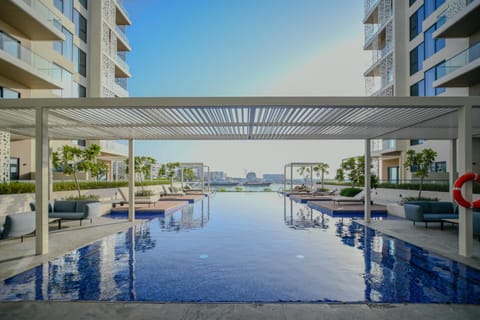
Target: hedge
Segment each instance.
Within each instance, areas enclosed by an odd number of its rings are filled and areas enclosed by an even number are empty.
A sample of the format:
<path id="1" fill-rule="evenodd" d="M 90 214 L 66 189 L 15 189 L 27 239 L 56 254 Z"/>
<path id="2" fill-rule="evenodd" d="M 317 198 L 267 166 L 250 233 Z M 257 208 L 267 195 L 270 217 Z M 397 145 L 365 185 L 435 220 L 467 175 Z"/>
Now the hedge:
<path id="1" fill-rule="evenodd" d="M 10 194 L 31 193 L 35 193 L 35 183 L 27 182 L 11 182 L 7 183 L 0 183 L 0 194 Z M 121 187 L 128 187 L 128 181 L 90 181 L 88 182 L 80 182 L 80 186 L 81 190 L 96 189 L 116 188 Z M 77 190 L 75 183 L 70 181 L 68 182 L 54 182 L 53 187 L 53 191 L 73 191 Z M 156 180 L 152 181 L 146 181 L 142 184 L 145 186 L 169 184 L 169 180 Z M 136 185 L 138 188 L 141 184 L 137 181 Z"/>

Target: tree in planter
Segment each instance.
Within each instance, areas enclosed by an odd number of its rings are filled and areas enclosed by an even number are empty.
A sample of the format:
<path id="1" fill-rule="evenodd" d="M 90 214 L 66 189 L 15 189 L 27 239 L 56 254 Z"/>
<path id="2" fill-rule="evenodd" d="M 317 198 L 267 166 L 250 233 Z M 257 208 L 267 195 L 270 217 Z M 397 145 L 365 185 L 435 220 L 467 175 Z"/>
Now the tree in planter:
<path id="1" fill-rule="evenodd" d="M 92 143 L 89 147 L 82 149 L 68 145 L 63 145 L 60 151 L 52 153 L 52 164 L 55 169 L 61 169 L 65 175 L 72 176 L 78 192 L 78 197 L 81 198 L 81 194 L 80 185 L 78 179 L 78 174 L 83 173 L 96 172 L 100 170 L 96 161 L 97 156 L 100 154 L 100 146 Z"/>
<path id="2" fill-rule="evenodd" d="M 134 159 L 134 169 L 139 178 L 141 188 L 141 192 L 140 192 L 135 195 L 140 196 L 147 196 L 152 195 L 150 191 L 146 192 L 144 189 L 144 183 L 145 179 L 150 178 L 152 166 L 157 162 L 154 158 L 147 156 L 136 156 Z M 129 171 L 129 159 L 125 160 L 127 167 L 126 166 L 127 174 Z"/>
<path id="3" fill-rule="evenodd" d="M 345 180 L 345 174 L 350 179 L 351 185 L 350 190 L 355 189 L 359 191 L 362 190 L 355 188 L 355 185 L 364 185 L 365 177 L 365 156 L 361 156 L 356 158 L 352 157 L 342 162 L 341 167 L 337 169 L 337 173 L 335 179 L 341 182 Z M 375 189 L 378 187 L 379 181 L 377 176 L 371 173 L 370 177 L 371 187 Z M 349 193 L 350 191 L 346 189 L 343 189 L 342 192 Z"/>
<path id="4" fill-rule="evenodd" d="M 159 172 L 159 177 L 161 177 L 168 178 L 170 182 L 170 186 L 173 191 L 173 178 L 174 178 L 177 171 L 176 169 L 180 167 L 180 163 L 178 162 L 168 162 L 170 163 L 163 164 Z"/>
<path id="5" fill-rule="evenodd" d="M 407 157 L 404 163 L 404 168 L 412 170 L 410 171 L 415 172 L 415 176 L 416 176 L 420 179 L 419 188 L 418 199 L 420 199 L 424 181 L 425 178 L 428 177 L 430 165 L 433 164 L 437 155 L 437 152 L 430 148 L 426 148 L 419 152 L 416 152 L 410 148 L 407 152 Z M 416 169 L 414 171 L 411 169 Z"/>
<path id="6" fill-rule="evenodd" d="M 302 176 L 304 180 L 304 184 L 305 186 L 307 185 L 307 181 L 310 176 L 311 172 L 310 173 L 310 168 L 305 166 L 302 166 L 298 168 L 297 171 L 298 172 L 300 176 Z"/>
<path id="7" fill-rule="evenodd" d="M 329 173 L 328 168 L 329 170 L 329 165 L 326 163 L 320 163 L 313 168 L 313 169 L 316 173 L 317 171 L 317 177 L 320 176 L 321 182 L 321 187 L 323 191 L 324 189 L 324 175 Z"/>

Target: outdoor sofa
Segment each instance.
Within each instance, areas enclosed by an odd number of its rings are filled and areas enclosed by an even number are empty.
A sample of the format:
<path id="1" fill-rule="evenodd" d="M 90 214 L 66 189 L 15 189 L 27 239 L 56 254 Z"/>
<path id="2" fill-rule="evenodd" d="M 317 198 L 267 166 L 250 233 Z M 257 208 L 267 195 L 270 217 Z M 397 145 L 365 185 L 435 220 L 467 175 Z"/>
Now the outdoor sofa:
<path id="1" fill-rule="evenodd" d="M 442 219 L 458 219 L 458 214 L 456 211 L 452 202 L 442 201 L 411 201 L 404 204 L 405 218 L 412 221 L 413 221 L 414 226 L 416 222 L 424 222 L 427 229 L 429 222 L 442 222 Z"/>
<path id="2" fill-rule="evenodd" d="M 353 196 L 354 197 L 339 196 L 332 198 L 334 204 L 346 203 L 355 204 L 360 204 L 364 203 L 365 199 L 365 196 L 363 191 L 362 191 Z"/>
<path id="3" fill-rule="evenodd" d="M 60 222 L 62 220 L 79 220 L 81 225 L 83 219 L 90 219 L 91 224 L 93 219 L 100 216 L 101 206 L 100 202 L 91 200 L 58 200 L 54 202 L 53 207 L 49 204 L 48 218 L 59 218 L 59 228 L 61 228 Z M 35 212 L 35 203 L 31 202 L 30 205 L 31 210 Z"/>
<path id="4" fill-rule="evenodd" d="M 23 236 L 34 232 L 36 227 L 35 220 L 35 212 L 23 212 L 21 213 L 7 215 L 5 218 L 4 224 L 0 226 L 0 239 L 5 239 L 9 238 L 20 237 L 23 243 Z"/>

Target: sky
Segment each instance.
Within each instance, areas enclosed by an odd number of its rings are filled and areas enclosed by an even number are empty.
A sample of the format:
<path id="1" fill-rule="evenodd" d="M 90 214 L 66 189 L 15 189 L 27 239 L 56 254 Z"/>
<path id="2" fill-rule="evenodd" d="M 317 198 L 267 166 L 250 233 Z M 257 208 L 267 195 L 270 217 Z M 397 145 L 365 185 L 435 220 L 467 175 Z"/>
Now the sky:
<path id="1" fill-rule="evenodd" d="M 368 55 L 362 50 L 363 38 L 363 1 L 355 0 L 330 1 L 317 0 L 123 0 L 133 25 L 126 29 L 132 50 L 127 57 L 132 75 L 128 85 L 131 97 L 208 97 L 229 96 L 233 97 L 250 96 L 364 96 L 365 92 L 363 73 Z M 202 142 L 184 141 L 136 141 L 136 154 L 152 156 L 162 163 L 171 161 L 190 162 L 203 162 L 215 171 L 225 171 L 230 177 L 243 177 L 247 171 L 255 171 L 258 175 L 283 172 L 283 165 L 291 161 L 312 162 L 328 162 L 332 177 L 342 158 L 363 154 L 363 141 L 206 141 Z"/>

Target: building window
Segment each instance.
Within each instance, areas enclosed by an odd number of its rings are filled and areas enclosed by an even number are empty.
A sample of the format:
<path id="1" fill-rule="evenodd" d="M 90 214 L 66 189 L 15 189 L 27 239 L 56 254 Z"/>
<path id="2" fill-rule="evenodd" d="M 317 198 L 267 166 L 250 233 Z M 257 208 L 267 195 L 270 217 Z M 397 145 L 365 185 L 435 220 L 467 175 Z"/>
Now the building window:
<path id="1" fill-rule="evenodd" d="M 440 162 L 435 162 L 430 165 L 429 171 L 432 172 L 444 173 L 447 172 L 447 166 L 446 161 L 438 161 Z"/>
<path id="2" fill-rule="evenodd" d="M 422 43 L 410 52 L 410 75 L 412 75 L 419 71 L 423 68 L 424 52 L 424 44 Z"/>
<path id="3" fill-rule="evenodd" d="M 87 0 L 79 0 L 79 2 L 87 11 L 88 7 Z"/>
<path id="4" fill-rule="evenodd" d="M 60 11 L 67 17 L 71 20 L 69 21 L 73 21 L 73 0 L 55 0 L 53 1 L 56 8 Z"/>
<path id="5" fill-rule="evenodd" d="M 86 147 L 86 140 L 77 140 L 77 145 L 79 146 Z"/>
<path id="6" fill-rule="evenodd" d="M 86 77 L 87 75 L 87 69 L 86 54 L 83 50 L 79 49 L 78 50 L 78 73 L 83 76 Z"/>
<path id="7" fill-rule="evenodd" d="M 422 23 L 424 19 L 424 6 L 421 6 L 412 16 L 411 15 L 409 20 L 410 34 L 410 40 L 413 40 L 416 36 L 422 32 Z"/>
<path id="8" fill-rule="evenodd" d="M 436 96 L 444 92 L 445 92 L 445 88 L 434 88 L 433 86 L 433 82 L 438 79 L 444 75 L 445 75 L 445 62 L 443 62 L 428 70 L 424 73 L 425 87 L 425 96 Z"/>
<path id="9" fill-rule="evenodd" d="M 87 43 L 87 20 L 76 10 L 75 9 L 74 16 L 75 32 L 76 34 L 83 42 Z"/>
<path id="10" fill-rule="evenodd" d="M 62 88 L 64 89 L 58 89 L 51 91 L 58 96 L 66 98 L 69 98 L 76 97 L 76 91 L 74 96 L 73 90 L 74 86 L 73 77 L 72 73 L 71 73 L 59 66 L 57 66 L 61 71 L 61 78 Z"/>
<path id="11" fill-rule="evenodd" d="M 434 31 L 437 29 L 437 25 L 435 25 L 430 28 L 424 33 L 425 53 L 425 59 L 429 58 L 431 56 L 439 51 L 445 47 L 445 39 L 434 39 L 433 36 Z"/>
<path id="12" fill-rule="evenodd" d="M 425 96 L 425 84 L 424 80 L 421 80 L 410 87 L 410 96 Z"/>
<path id="13" fill-rule="evenodd" d="M 83 86 L 79 84 L 78 87 L 78 96 L 81 98 L 86 97 L 86 87 Z"/>
<path id="14" fill-rule="evenodd" d="M 66 38 L 65 41 L 54 41 L 53 43 L 53 47 L 55 51 L 56 51 L 71 61 L 73 61 L 73 36 L 68 30 L 63 27 L 62 26 L 62 31 Z"/>
<path id="15" fill-rule="evenodd" d="M 418 145 L 423 144 L 424 144 L 425 140 L 423 139 L 414 139 L 410 140 L 410 146 Z"/>
<path id="16" fill-rule="evenodd" d="M 412 6 L 416 1 L 417 0 L 409 0 L 409 6 Z"/>
<path id="17" fill-rule="evenodd" d="M 425 18 L 429 17 L 432 13 L 442 5 L 445 1 L 446 0 L 426 0 L 424 1 L 425 11 Z"/>
<path id="18" fill-rule="evenodd" d="M 21 97 L 20 93 L 5 87 L 0 87 L 0 98 L 15 99 L 17 99 Z"/>

